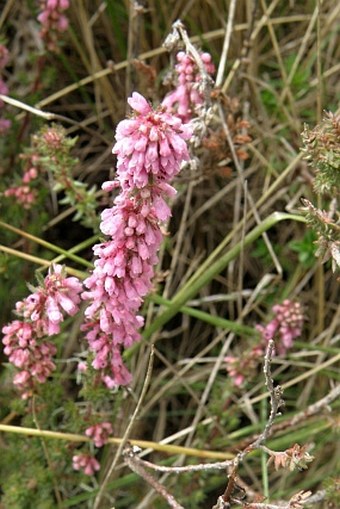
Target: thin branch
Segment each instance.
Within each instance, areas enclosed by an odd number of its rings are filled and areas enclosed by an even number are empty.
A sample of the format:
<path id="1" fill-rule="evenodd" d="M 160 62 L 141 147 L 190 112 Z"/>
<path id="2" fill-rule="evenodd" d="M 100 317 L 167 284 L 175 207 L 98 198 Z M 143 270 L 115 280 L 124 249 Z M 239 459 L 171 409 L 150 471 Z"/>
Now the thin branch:
<path id="1" fill-rule="evenodd" d="M 271 409 L 269 417 L 263 432 L 248 446 L 244 450 L 240 451 L 232 462 L 233 467 L 228 480 L 227 486 L 223 495 L 217 500 L 217 504 L 212 509 L 224 509 L 229 507 L 229 503 L 232 497 L 236 481 L 237 470 L 239 465 L 250 452 L 256 449 L 259 449 L 261 445 L 271 434 L 274 421 L 277 415 L 279 415 L 279 408 L 283 405 L 282 394 L 282 388 L 279 386 L 274 387 L 274 383 L 271 372 L 271 363 L 275 345 L 274 340 L 269 340 L 265 354 L 263 371 L 265 379 L 265 384 L 270 396 L 270 403 Z"/>
<path id="2" fill-rule="evenodd" d="M 117 464 L 127 442 L 131 430 L 133 426 L 138 414 L 147 391 L 151 377 L 153 365 L 154 353 L 154 347 L 152 344 L 151 347 L 150 356 L 145 379 L 140 396 L 138 401 L 134 412 L 128 424 L 125 432 L 121 442 L 117 450 L 113 461 L 108 470 L 101 486 L 95 500 L 94 504 L 93 509 L 98 509 L 110 478 Z"/>
<path id="3" fill-rule="evenodd" d="M 224 72 L 227 60 L 227 58 L 230 42 L 232 31 L 236 4 L 236 0 L 231 0 L 229 8 L 228 18 L 225 35 L 221 56 L 217 73 L 216 80 L 216 87 L 218 87 L 222 84 Z"/>
<path id="4" fill-rule="evenodd" d="M 198 51 L 194 45 L 193 45 L 181 20 L 178 20 L 173 23 L 172 27 L 173 29 L 166 39 L 163 45 L 169 50 L 173 49 L 177 45 L 179 40 L 182 39 L 185 47 L 186 52 L 191 55 L 195 62 L 199 70 L 202 80 L 200 86 L 202 92 L 205 96 L 205 105 L 208 106 L 210 102 L 210 89 L 213 82 L 207 71 Z"/>
<path id="5" fill-rule="evenodd" d="M 311 492 L 307 492 L 301 491 L 291 497 L 290 501 L 279 501 L 276 503 L 257 503 L 255 502 L 247 504 L 244 504 L 244 502 L 233 498 L 233 502 L 237 504 L 242 506 L 243 509 L 301 509 L 305 506 L 313 505 L 319 503 L 325 499 L 326 494 L 326 490 L 320 490 L 313 495 L 310 495 Z"/>
<path id="6" fill-rule="evenodd" d="M 135 453 L 131 447 L 126 447 L 123 454 L 125 461 L 129 468 L 141 477 L 159 494 L 163 497 L 171 508 L 176 509 L 184 509 L 166 489 L 163 485 L 159 483 L 157 479 L 150 474 L 150 473 L 146 471 L 143 465 L 144 462 L 137 457 L 136 457 Z"/>
<path id="7" fill-rule="evenodd" d="M 264 360 L 264 365 L 263 369 L 266 387 L 270 395 L 270 406 L 271 408 L 269 417 L 263 432 L 243 451 L 238 454 L 234 461 L 238 463 L 244 459 L 244 458 L 249 452 L 259 448 L 261 444 L 267 440 L 271 433 L 275 418 L 280 415 L 279 408 L 283 405 L 282 394 L 282 390 L 281 386 L 274 387 L 274 383 L 271 372 L 271 362 L 275 344 L 273 340 L 269 340 Z"/>
<path id="8" fill-rule="evenodd" d="M 41 443 L 44 453 L 48 467 L 50 471 L 53 488 L 55 495 L 58 509 L 62 509 L 63 502 L 57 481 L 55 477 L 55 474 L 52 461 L 44 438 L 41 436 Z M 36 408 L 36 400 L 35 395 L 32 400 L 32 412 L 33 420 L 38 430 L 41 430 L 40 425 L 37 417 Z"/>
<path id="9" fill-rule="evenodd" d="M 6 95 L 0 94 L 0 100 L 12 106 L 42 118 L 48 121 L 58 121 L 63 122 L 76 127 L 83 130 L 92 136 L 96 136 L 108 146 L 108 140 L 97 131 L 93 130 L 89 128 L 83 124 L 76 121 L 65 116 L 50 112 L 46 112 L 15 99 Z"/>
<path id="10" fill-rule="evenodd" d="M 233 460 L 227 460 L 222 462 L 208 463 L 195 465 L 179 466 L 170 467 L 162 466 L 157 465 L 148 461 L 144 460 L 137 456 L 133 449 L 134 459 L 134 463 L 140 465 L 144 468 L 149 468 L 156 471 L 166 473 L 170 473 L 179 474 L 183 473 L 192 472 L 212 470 L 224 470 L 233 464 Z M 132 451 L 129 451 L 130 456 Z"/>

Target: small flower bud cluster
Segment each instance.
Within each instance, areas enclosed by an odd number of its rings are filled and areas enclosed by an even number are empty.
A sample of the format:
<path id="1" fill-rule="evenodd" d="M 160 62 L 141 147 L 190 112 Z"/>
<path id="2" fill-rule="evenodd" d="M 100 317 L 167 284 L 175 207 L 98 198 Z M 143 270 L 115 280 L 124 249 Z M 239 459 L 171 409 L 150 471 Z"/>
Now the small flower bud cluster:
<path id="1" fill-rule="evenodd" d="M 82 297 L 90 302 L 85 312 L 86 321 L 83 327 L 91 350 L 95 356 L 91 366 L 100 371 L 102 380 L 109 388 L 130 383 L 131 376 L 122 362 L 121 351 L 139 340 L 140 336 L 138 330 L 143 324 L 143 318 L 137 314 L 145 296 L 151 290 L 154 267 L 158 260 L 157 253 L 162 239 L 161 224 L 169 218 L 171 213 L 165 199 L 174 195 L 175 191 L 169 183 L 179 171 L 181 163 L 189 158 L 186 141 L 191 135 L 191 131 L 180 119 L 165 111 L 162 107 L 154 111 L 144 97 L 135 92 L 128 101 L 135 113 L 133 117 L 118 123 L 116 134 L 116 143 L 112 151 L 117 155 L 117 182 L 107 182 L 103 187 L 107 191 L 119 186 L 120 194 L 116 197 L 113 207 L 103 211 L 100 229 L 104 234 L 109 236 L 109 240 L 93 247 L 96 257 L 94 273 L 83 282 L 88 289 Z"/>
<path id="2" fill-rule="evenodd" d="M 69 8 L 70 4 L 69 0 L 41 0 L 40 5 L 41 11 L 38 16 L 38 20 L 42 26 L 40 33 L 41 38 L 45 43 L 48 50 L 53 52 L 57 51 L 57 42 L 58 34 L 67 30 L 69 23 L 67 17 L 62 13 Z"/>
<path id="3" fill-rule="evenodd" d="M 26 209 L 30 209 L 36 201 L 36 191 L 31 189 L 29 185 L 19 185 L 10 187 L 4 192 L 4 196 L 11 198 L 15 198 L 16 203 L 20 204 Z"/>
<path id="4" fill-rule="evenodd" d="M 14 377 L 14 383 L 21 392 L 24 399 L 29 397 L 36 383 L 44 383 L 56 367 L 52 359 L 56 352 L 56 347 L 50 342 L 43 339 L 47 336 L 51 336 L 60 333 L 60 324 L 64 319 L 64 314 L 72 316 L 78 311 L 82 286 L 76 277 L 66 278 L 61 265 L 55 265 L 46 277 L 43 285 L 25 299 L 16 303 L 16 313 L 19 318 L 4 326 L 2 330 L 3 334 L 4 353 L 8 356 L 11 363 L 20 370 Z"/>
<path id="5" fill-rule="evenodd" d="M 94 473 L 100 469 L 100 465 L 98 461 L 92 456 L 89 454 L 81 454 L 73 456 L 73 468 L 78 471 L 81 470 L 87 475 L 90 476 L 94 475 Z"/>
<path id="6" fill-rule="evenodd" d="M 110 422 L 101 422 L 86 428 L 85 435 L 93 440 L 95 447 L 99 448 L 103 446 L 107 443 L 109 437 L 113 432 L 112 426 Z M 76 471 L 82 470 L 85 474 L 90 476 L 100 469 L 100 465 L 93 455 L 83 453 L 78 455 L 73 456 L 73 467 Z"/>
<path id="7" fill-rule="evenodd" d="M 202 74 L 199 69 L 193 58 L 185 52 L 182 51 L 176 54 L 177 63 L 175 67 L 177 74 L 177 83 L 176 88 L 165 97 L 162 103 L 167 109 L 178 116 L 184 122 L 188 122 L 194 116 L 196 108 L 204 103 L 204 91 L 202 91 Z M 210 53 L 201 53 L 200 57 L 207 73 L 211 76 L 215 70 Z"/>
<path id="8" fill-rule="evenodd" d="M 302 308 L 300 303 L 291 301 L 287 299 L 281 304 L 273 305 L 272 311 L 275 313 L 275 317 L 265 326 L 257 324 L 256 328 L 261 334 L 261 339 L 260 343 L 244 353 L 240 357 L 230 356 L 225 357 L 226 369 L 235 386 L 239 387 L 243 385 L 245 381 L 251 377 L 260 363 L 265 353 L 266 347 L 269 340 L 274 339 L 276 346 L 276 350 L 279 355 L 285 355 L 287 350 L 293 346 L 293 340 L 301 335 L 304 319 Z"/>
<path id="9" fill-rule="evenodd" d="M 243 353 L 241 357 L 229 356 L 225 357 L 226 367 L 228 374 L 231 378 L 233 383 L 236 387 L 241 387 L 247 379 L 249 379 L 256 369 L 258 365 L 263 357 L 264 353 L 264 349 L 261 344 L 254 347 L 247 352 Z"/>
<path id="10" fill-rule="evenodd" d="M 34 154 L 30 155 L 21 154 L 21 159 L 25 159 L 25 166 L 21 181 L 18 185 L 12 186 L 5 190 L 4 196 L 9 197 L 14 197 L 17 203 L 21 205 L 24 209 L 30 209 L 32 205 L 36 203 L 37 197 L 37 190 L 33 186 L 36 181 L 39 174 L 39 167 L 38 163 L 39 159 L 37 155 Z"/>
<path id="11" fill-rule="evenodd" d="M 109 436 L 113 433 L 112 425 L 108 422 L 102 422 L 89 427 L 85 430 L 85 435 L 89 437 L 93 440 L 95 446 L 99 448 L 106 444 Z"/>
<path id="12" fill-rule="evenodd" d="M 9 90 L 6 84 L 3 79 L 3 71 L 7 64 L 9 60 L 9 54 L 8 50 L 4 45 L 0 44 L 0 94 L 7 95 Z M 1 112 L 4 106 L 4 101 L 0 100 L 0 135 L 5 134 L 11 125 L 11 121 L 7 119 L 2 117 Z"/>
<path id="13" fill-rule="evenodd" d="M 285 352 L 293 346 L 293 340 L 300 336 L 304 321 L 304 316 L 301 304 L 287 299 L 282 302 L 282 304 L 274 305 L 272 309 L 275 315 L 275 316 L 266 326 L 258 325 L 256 327 L 261 334 L 264 341 L 268 342 L 269 339 L 279 339 L 276 342 L 276 349 L 281 356 L 287 353 Z"/>

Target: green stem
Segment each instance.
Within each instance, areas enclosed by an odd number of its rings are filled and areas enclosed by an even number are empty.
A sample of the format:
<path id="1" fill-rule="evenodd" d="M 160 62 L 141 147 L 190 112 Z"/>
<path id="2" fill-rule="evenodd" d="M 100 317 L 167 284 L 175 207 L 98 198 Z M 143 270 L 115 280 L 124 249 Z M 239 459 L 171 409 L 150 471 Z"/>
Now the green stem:
<path id="1" fill-rule="evenodd" d="M 0 221 L 0 226 L 32 241 L 43 246 L 51 251 L 55 252 L 62 255 L 66 258 L 73 260 L 75 262 L 85 266 L 88 268 L 93 268 L 93 264 L 72 253 L 46 241 L 42 239 L 10 225 L 4 222 Z"/>
<path id="2" fill-rule="evenodd" d="M 95 235 L 91 237 L 71 248 L 68 252 L 70 254 L 74 254 L 88 247 L 93 245 L 99 239 L 99 235 Z M 59 263 L 61 262 L 65 259 L 65 255 L 60 255 L 56 257 L 49 263 Z M 38 271 L 42 271 L 43 270 L 42 266 Z M 92 264 L 91 267 L 89 265 L 89 268 L 94 268 Z"/>
<path id="3" fill-rule="evenodd" d="M 186 306 L 182 306 L 180 309 L 181 313 L 194 317 L 202 321 L 221 328 L 230 330 L 237 334 L 251 336 L 257 335 L 257 331 L 254 328 L 240 324 L 236 322 L 222 318 L 218 316 L 214 316 L 210 314 L 194 308 Z M 162 305 L 169 307 L 173 304 L 171 301 L 157 294 L 153 294 L 149 296 L 149 300 Z"/>
<path id="4" fill-rule="evenodd" d="M 292 214 L 275 212 L 266 218 L 262 223 L 258 225 L 239 242 L 226 253 L 215 260 L 216 254 L 221 252 L 221 244 L 225 246 L 225 238 L 221 243 L 202 265 L 198 271 L 193 276 L 178 292 L 167 309 L 157 316 L 143 334 L 144 339 L 149 339 L 154 333 L 162 328 L 172 317 L 176 315 L 184 304 L 198 293 L 200 289 L 210 282 L 214 277 L 224 270 L 227 265 L 238 256 L 242 249 L 251 244 L 265 232 L 283 220 L 293 220 L 302 222 L 306 222 L 305 217 Z"/>

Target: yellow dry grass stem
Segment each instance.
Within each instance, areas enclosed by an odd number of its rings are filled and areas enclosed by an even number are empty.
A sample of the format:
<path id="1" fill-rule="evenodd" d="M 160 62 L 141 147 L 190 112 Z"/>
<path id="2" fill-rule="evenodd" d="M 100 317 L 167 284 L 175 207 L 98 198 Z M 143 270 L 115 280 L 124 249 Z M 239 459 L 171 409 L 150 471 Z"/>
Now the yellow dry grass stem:
<path id="1" fill-rule="evenodd" d="M 145 440 L 129 439 L 129 443 L 138 447 L 166 453 L 171 455 L 178 454 L 200 458 L 220 460 L 233 459 L 234 455 L 230 453 L 218 451 L 212 451 L 202 450 L 194 448 L 160 443 Z M 87 442 L 91 442 L 91 439 L 85 436 L 79 434 L 65 433 L 40 429 L 31 428 L 0 424 L 0 431 L 10 433 L 14 433 L 29 436 L 51 439 L 63 440 L 71 442 L 78 442 L 82 443 Z M 110 437 L 108 440 L 108 444 L 120 445 L 123 439 Z"/>

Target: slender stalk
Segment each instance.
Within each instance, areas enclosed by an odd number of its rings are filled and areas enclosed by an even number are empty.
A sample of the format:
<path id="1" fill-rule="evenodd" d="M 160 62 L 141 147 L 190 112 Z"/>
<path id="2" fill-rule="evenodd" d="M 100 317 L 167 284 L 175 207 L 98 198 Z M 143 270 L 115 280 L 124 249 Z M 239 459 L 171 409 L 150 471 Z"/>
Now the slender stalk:
<path id="1" fill-rule="evenodd" d="M 156 442 L 144 440 L 129 439 L 130 444 L 143 448 L 166 453 L 172 455 L 182 454 L 188 456 L 211 459 L 219 459 L 224 460 L 231 459 L 235 456 L 230 453 L 218 451 L 210 451 L 168 444 L 164 444 Z M 4 424 L 0 424 L 0 432 L 13 433 L 28 436 L 33 436 L 79 443 L 91 442 L 91 439 L 84 435 L 68 433 L 16 426 Z M 116 445 L 120 445 L 124 438 L 109 437 L 108 443 Z"/>
<path id="2" fill-rule="evenodd" d="M 60 254 L 67 258 L 88 268 L 93 268 L 92 264 L 86 260 L 72 253 L 57 246 L 42 239 L 17 228 L 2 221 L 0 221 L 0 226 L 38 244 L 39 244 L 53 252 Z M 50 262 L 47 263 L 50 264 Z"/>
<path id="3" fill-rule="evenodd" d="M 57 502 L 58 509 L 62 509 L 62 502 L 63 502 L 55 476 L 53 465 L 47 446 L 43 437 L 41 437 L 41 442 L 44 453 L 48 467 L 51 473 L 51 478 L 55 495 Z M 34 422 L 38 430 L 41 430 L 37 415 L 36 410 L 36 400 L 34 395 L 32 402 L 32 413 Z"/>
<path id="4" fill-rule="evenodd" d="M 236 4 L 236 0 L 231 0 L 229 8 L 228 18 L 223 45 L 223 47 L 220 60 L 215 83 L 216 87 L 220 87 L 222 83 L 225 69 L 230 42 L 233 26 L 235 12 Z"/>
<path id="5" fill-rule="evenodd" d="M 0 250 L 11 255 L 21 258 L 25 260 L 39 265 L 44 267 L 44 268 L 48 267 L 52 265 L 53 261 L 49 261 L 17 250 L 0 245 Z M 84 279 L 87 275 L 82 272 L 67 266 L 65 268 L 67 273 L 77 277 L 80 279 Z"/>
<path id="6" fill-rule="evenodd" d="M 99 509 L 101 501 L 104 495 L 111 476 L 122 454 L 133 426 L 138 415 L 149 385 L 151 378 L 153 366 L 154 352 L 154 345 L 151 346 L 150 356 L 144 383 L 141 392 L 135 409 L 131 418 L 128 423 L 127 427 L 122 440 L 117 450 L 114 458 L 109 468 L 101 485 L 98 493 L 95 500 L 94 504 L 93 509 Z"/>
<path id="7" fill-rule="evenodd" d="M 94 242 L 98 241 L 99 235 L 95 235 L 91 237 L 78 244 L 72 248 L 68 251 L 66 251 L 70 254 L 74 254 L 90 246 L 93 246 Z M 65 255 L 59 255 L 53 259 L 50 263 L 59 263 L 63 261 L 66 257 Z M 37 270 L 42 272 L 43 268 L 42 268 L 41 268 Z M 83 277 L 86 277 L 85 273 Z"/>
<path id="8" fill-rule="evenodd" d="M 283 220 L 292 220 L 305 222 L 305 217 L 291 214 L 275 212 L 269 216 L 260 224 L 247 234 L 244 239 L 233 247 L 226 253 L 214 261 L 211 258 L 215 259 L 214 253 L 220 251 L 220 245 L 215 251 L 201 266 L 199 270 L 194 275 L 175 296 L 172 300 L 170 306 L 154 319 L 150 326 L 143 332 L 143 338 L 148 339 L 175 315 L 187 301 L 193 298 L 199 291 L 203 287 L 222 271 L 223 271 L 230 261 L 236 258 L 243 248 L 251 244 L 265 232 Z"/>
<path id="9" fill-rule="evenodd" d="M 237 323 L 237 322 L 225 319 L 218 316 L 214 316 L 201 310 L 186 306 L 182 306 L 180 309 L 181 313 L 194 317 L 200 320 L 220 328 L 226 329 L 238 334 L 242 335 L 253 336 L 257 334 L 257 332 L 254 328 Z M 153 294 L 149 296 L 149 300 L 162 305 L 169 307 L 172 305 L 172 301 L 164 298 L 157 294 Z"/>
<path id="10" fill-rule="evenodd" d="M 268 461 L 267 453 L 263 450 L 261 450 L 261 464 L 262 476 L 263 494 L 266 499 L 270 498 L 269 497 L 269 483 L 268 474 L 267 459 Z M 267 400 L 263 399 L 260 404 L 261 419 L 263 423 L 265 422 L 267 415 Z"/>

